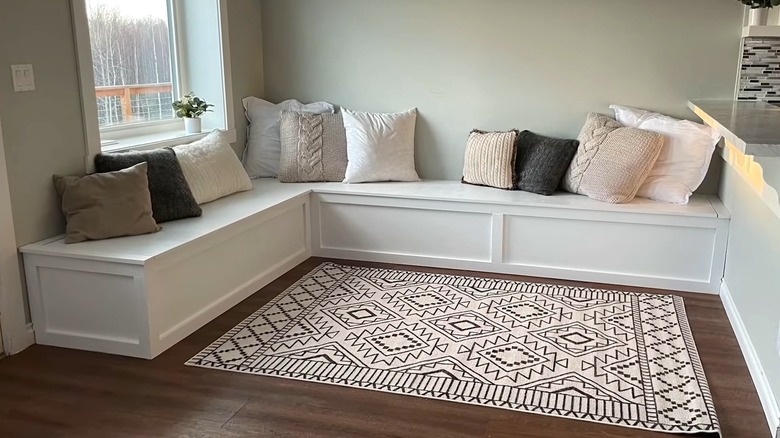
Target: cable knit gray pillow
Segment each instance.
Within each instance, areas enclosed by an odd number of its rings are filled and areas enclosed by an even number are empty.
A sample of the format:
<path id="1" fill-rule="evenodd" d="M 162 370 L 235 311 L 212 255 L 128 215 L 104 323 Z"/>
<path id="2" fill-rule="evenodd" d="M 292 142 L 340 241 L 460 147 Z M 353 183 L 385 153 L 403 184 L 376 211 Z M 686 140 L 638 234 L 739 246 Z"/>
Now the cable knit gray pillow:
<path id="1" fill-rule="evenodd" d="M 110 172 L 122 170 L 143 162 L 148 162 L 148 172 L 149 188 L 151 195 L 152 208 L 155 221 L 160 223 L 183 218 L 201 216 L 202 211 L 195 199 L 174 152 L 167 148 L 161 148 L 148 151 L 136 151 L 101 154 L 95 157 L 94 163 L 98 172 Z"/>
<path id="2" fill-rule="evenodd" d="M 321 182 L 325 181 L 340 182 L 344 180 L 347 166 L 347 147 L 345 130 L 341 114 L 317 114 L 305 112 L 289 111 L 283 111 L 281 117 L 280 139 L 281 143 L 281 155 L 278 179 L 282 182 Z"/>
<path id="3" fill-rule="evenodd" d="M 659 155 L 664 143 L 664 137 L 659 134 L 639 129 L 626 127 L 613 119 L 597 113 L 590 113 L 578 138 L 580 145 L 563 181 L 563 188 L 568 191 L 589 196 L 594 199 L 611 203 L 626 203 L 632 200 L 652 168 Z"/>
<path id="4" fill-rule="evenodd" d="M 518 189 L 547 196 L 552 195 L 558 187 L 570 164 L 579 144 L 578 140 L 568 140 L 545 137 L 526 130 L 520 133 L 516 164 L 516 172 L 518 176 Z"/>

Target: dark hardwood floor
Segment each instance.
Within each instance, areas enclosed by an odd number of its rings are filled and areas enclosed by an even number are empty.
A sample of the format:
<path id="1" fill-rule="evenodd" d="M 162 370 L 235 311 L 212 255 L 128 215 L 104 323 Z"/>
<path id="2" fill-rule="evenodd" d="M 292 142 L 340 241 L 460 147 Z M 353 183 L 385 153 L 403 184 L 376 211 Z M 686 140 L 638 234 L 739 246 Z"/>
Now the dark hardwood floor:
<path id="1" fill-rule="evenodd" d="M 185 366 L 183 363 L 323 261 L 312 257 L 152 361 L 36 345 L 17 355 L 0 360 L 0 437 L 305 437 L 407 437 L 424 438 L 447 437 L 548 437 L 668 437 L 672 435 L 455 403 L 321 384 L 250 375 Z M 711 388 L 725 438 L 766 438 L 770 436 L 760 403 L 728 320 L 717 296 L 678 293 L 684 297 L 689 319 Z M 515 276 L 410 267 L 404 269 L 529 280 Z M 389 267 L 396 265 L 338 261 L 347 264 Z M 583 283 L 534 279 L 534 281 L 579 285 Z M 635 291 L 639 288 L 606 286 L 615 289 Z"/>

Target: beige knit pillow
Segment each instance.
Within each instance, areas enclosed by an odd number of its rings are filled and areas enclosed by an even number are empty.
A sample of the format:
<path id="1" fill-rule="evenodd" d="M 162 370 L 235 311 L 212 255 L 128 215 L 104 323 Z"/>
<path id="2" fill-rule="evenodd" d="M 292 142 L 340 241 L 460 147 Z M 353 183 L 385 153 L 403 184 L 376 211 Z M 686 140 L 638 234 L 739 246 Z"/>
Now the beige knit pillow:
<path id="1" fill-rule="evenodd" d="M 590 113 L 578 138 L 580 145 L 562 183 L 564 189 L 570 192 L 586 195 L 594 199 L 611 203 L 626 203 L 632 200 L 652 168 L 659 155 L 664 143 L 663 135 L 639 129 L 626 127 L 613 119 L 597 113 Z"/>
<path id="2" fill-rule="evenodd" d="M 487 132 L 474 129 L 470 134 L 466 147 L 462 182 L 466 183 L 494 187 L 504 189 L 511 189 L 516 185 L 515 161 L 519 136 L 519 130 L 504 132 Z"/>
<path id="3" fill-rule="evenodd" d="M 282 182 L 320 182 L 324 181 L 339 182 L 344 180 L 348 161 L 347 154 L 346 134 L 342 115 L 329 113 L 319 114 L 304 112 L 282 111 L 280 131 L 281 152 L 278 179 Z"/>

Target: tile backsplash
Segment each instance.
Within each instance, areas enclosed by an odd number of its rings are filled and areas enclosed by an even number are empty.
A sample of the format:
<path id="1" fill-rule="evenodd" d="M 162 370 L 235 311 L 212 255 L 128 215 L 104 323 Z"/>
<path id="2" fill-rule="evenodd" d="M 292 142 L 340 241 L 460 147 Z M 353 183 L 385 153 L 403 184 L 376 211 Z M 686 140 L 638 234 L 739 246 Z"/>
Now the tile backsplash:
<path id="1" fill-rule="evenodd" d="M 780 38 L 765 38 L 743 38 L 743 57 L 742 55 L 738 95 L 738 100 L 756 100 L 774 103 L 780 103 Z"/>

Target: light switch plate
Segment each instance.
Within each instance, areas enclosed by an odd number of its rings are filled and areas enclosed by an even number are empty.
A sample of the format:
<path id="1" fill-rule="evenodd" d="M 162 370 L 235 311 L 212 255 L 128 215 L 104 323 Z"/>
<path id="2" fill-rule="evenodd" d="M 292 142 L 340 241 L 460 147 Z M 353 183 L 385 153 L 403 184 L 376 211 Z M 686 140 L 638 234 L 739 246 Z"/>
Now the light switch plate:
<path id="1" fill-rule="evenodd" d="M 14 89 L 15 92 L 31 91 L 35 90 L 35 84 L 32 64 L 24 64 L 22 65 L 13 65 L 11 66 Z"/>

